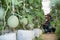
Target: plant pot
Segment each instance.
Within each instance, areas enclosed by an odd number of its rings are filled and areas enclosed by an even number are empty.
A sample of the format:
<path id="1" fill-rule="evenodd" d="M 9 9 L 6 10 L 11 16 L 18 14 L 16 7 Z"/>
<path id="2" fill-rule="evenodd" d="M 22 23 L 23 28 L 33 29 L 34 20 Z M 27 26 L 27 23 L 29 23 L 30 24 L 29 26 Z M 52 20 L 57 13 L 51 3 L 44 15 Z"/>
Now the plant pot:
<path id="1" fill-rule="evenodd" d="M 17 35 L 17 40 L 33 40 L 34 38 L 34 32 L 30 30 L 18 30 Z"/>
<path id="2" fill-rule="evenodd" d="M 11 33 L 3 35 L 0 36 L 0 40 L 16 40 L 16 33 Z"/>
<path id="3" fill-rule="evenodd" d="M 40 37 L 41 34 L 42 36 L 42 30 L 38 28 L 34 28 L 36 29 L 33 29 L 34 35 L 36 37 Z"/>

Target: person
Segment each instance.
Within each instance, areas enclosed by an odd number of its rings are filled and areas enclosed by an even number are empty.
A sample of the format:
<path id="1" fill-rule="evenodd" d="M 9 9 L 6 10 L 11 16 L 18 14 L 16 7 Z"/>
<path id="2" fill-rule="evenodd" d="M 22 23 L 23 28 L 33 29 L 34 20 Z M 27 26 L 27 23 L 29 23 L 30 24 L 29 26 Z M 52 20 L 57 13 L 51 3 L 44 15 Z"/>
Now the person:
<path id="1" fill-rule="evenodd" d="M 50 27 L 50 22 L 49 21 L 45 21 L 45 23 L 43 25 L 44 33 L 46 33 L 51 32 Z"/>
<path id="2" fill-rule="evenodd" d="M 48 21 L 53 21 L 54 20 L 52 16 L 50 14 L 46 14 L 48 15 L 45 15 L 46 19 L 50 20 Z"/>
<path id="3" fill-rule="evenodd" d="M 44 23 L 43 26 L 44 33 L 47 33 L 47 30 L 48 28 Z"/>
<path id="4" fill-rule="evenodd" d="M 46 17 L 44 25 L 43 23 L 43 28 L 45 33 L 51 32 L 50 25 L 50 18 L 47 14 Z"/>
<path id="5" fill-rule="evenodd" d="M 51 33 L 52 30 L 54 32 L 55 29 L 53 28 L 54 27 L 50 28 L 50 23 L 52 20 L 52 18 L 50 14 L 46 14 L 48 15 L 45 15 L 45 23 L 43 24 L 43 28 L 45 33 L 49 33 L 47 32 Z"/>

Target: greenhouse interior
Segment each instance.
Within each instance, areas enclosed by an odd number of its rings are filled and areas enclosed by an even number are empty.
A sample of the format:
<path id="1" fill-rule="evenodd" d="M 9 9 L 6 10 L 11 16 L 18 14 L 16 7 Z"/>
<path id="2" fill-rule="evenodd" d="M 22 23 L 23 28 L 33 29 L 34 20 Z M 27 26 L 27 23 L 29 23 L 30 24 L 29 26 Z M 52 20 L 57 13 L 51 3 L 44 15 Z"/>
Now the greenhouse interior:
<path id="1" fill-rule="evenodd" d="M 60 0 L 0 0 L 0 40 L 60 40 L 60 20 L 59 22 L 60 18 Z"/>

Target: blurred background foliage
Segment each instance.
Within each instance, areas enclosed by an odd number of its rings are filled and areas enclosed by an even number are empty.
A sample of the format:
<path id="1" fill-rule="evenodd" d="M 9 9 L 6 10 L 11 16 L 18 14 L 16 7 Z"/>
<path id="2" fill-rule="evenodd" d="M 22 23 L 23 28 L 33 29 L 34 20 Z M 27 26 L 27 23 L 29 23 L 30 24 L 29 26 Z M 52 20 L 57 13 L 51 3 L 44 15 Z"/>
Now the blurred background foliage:
<path id="1" fill-rule="evenodd" d="M 56 34 L 58 38 L 58 40 L 60 40 L 60 0 L 51 0 L 50 5 L 52 10 L 51 11 L 51 16 L 53 16 L 54 20 L 51 24 L 56 24 Z"/>

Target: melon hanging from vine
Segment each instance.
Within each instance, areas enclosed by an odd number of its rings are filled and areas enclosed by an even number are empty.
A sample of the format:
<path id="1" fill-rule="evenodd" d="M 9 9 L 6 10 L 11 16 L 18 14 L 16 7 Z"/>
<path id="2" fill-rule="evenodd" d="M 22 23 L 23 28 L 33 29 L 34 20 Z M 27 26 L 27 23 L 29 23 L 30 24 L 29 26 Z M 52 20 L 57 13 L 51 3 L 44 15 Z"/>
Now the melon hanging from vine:
<path id="1" fill-rule="evenodd" d="M 28 21 L 27 18 L 22 18 L 21 20 L 20 18 L 20 23 L 24 25 L 27 25 Z"/>
<path id="2" fill-rule="evenodd" d="M 18 17 L 14 16 L 16 15 L 12 15 L 8 18 L 7 22 L 8 26 L 12 28 L 14 28 L 18 26 L 19 22 Z"/>

